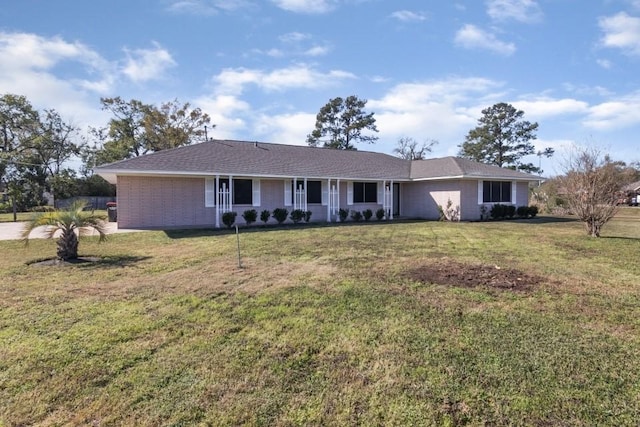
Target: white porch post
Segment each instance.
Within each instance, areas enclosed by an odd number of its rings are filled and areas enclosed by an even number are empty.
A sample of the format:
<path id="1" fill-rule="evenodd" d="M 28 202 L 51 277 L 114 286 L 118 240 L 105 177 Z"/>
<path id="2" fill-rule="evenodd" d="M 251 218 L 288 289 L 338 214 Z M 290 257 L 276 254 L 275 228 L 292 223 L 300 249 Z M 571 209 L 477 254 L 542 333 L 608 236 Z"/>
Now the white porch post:
<path id="1" fill-rule="evenodd" d="M 303 199 L 302 201 L 304 208 L 305 213 L 308 209 L 307 198 L 307 179 L 305 176 L 304 181 L 304 186 Z"/>
<path id="2" fill-rule="evenodd" d="M 327 222 L 332 222 L 331 213 L 332 197 L 331 184 L 331 180 L 329 177 L 327 180 Z"/>
<path id="3" fill-rule="evenodd" d="M 394 183 L 392 179 L 390 182 L 390 219 L 393 220 L 393 218 L 394 212 L 393 214 L 394 208 L 394 192 L 393 187 L 394 189 Z"/>
<path id="4" fill-rule="evenodd" d="M 294 210 L 298 209 L 297 204 L 297 196 L 298 192 L 297 183 L 297 178 L 294 177 L 293 182 L 293 210 Z"/>
<path id="5" fill-rule="evenodd" d="M 339 211 L 340 207 L 340 179 L 338 179 L 337 182 L 337 207 L 336 212 Z"/>
<path id="6" fill-rule="evenodd" d="M 220 176 L 216 174 L 215 179 L 215 187 L 214 191 L 215 203 L 215 226 L 216 228 L 220 228 L 220 203 L 219 182 Z"/>
<path id="7" fill-rule="evenodd" d="M 230 174 L 229 179 L 229 199 L 228 201 L 229 211 L 232 211 L 233 207 L 233 178 Z"/>

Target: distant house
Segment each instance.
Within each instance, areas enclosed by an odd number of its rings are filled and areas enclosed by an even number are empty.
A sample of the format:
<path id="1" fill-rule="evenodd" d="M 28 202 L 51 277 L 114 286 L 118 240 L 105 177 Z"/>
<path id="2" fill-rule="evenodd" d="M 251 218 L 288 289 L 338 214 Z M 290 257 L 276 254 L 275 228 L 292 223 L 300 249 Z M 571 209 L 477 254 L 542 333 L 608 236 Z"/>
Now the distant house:
<path id="1" fill-rule="evenodd" d="M 154 153 L 97 167 L 95 172 L 117 186 L 118 224 L 121 228 L 221 227 L 221 214 L 228 211 L 238 212 L 237 223 L 243 224 L 242 213 L 249 209 L 272 211 L 276 208 L 299 209 L 312 211 L 311 221 L 336 222 L 339 209 L 362 211 L 384 209 L 389 219 L 400 217 L 410 218 L 439 219 L 439 206 L 451 205 L 459 208 L 460 220 L 479 220 L 482 207 L 498 203 L 522 206 L 529 203 L 529 184 L 540 179 L 536 176 L 454 157 L 410 161 L 380 153 L 241 141 L 213 140 L 207 142 Z"/>
<path id="2" fill-rule="evenodd" d="M 636 206 L 640 205 L 640 180 L 626 185 L 623 189 L 624 203 L 628 204 L 632 206 Z"/>

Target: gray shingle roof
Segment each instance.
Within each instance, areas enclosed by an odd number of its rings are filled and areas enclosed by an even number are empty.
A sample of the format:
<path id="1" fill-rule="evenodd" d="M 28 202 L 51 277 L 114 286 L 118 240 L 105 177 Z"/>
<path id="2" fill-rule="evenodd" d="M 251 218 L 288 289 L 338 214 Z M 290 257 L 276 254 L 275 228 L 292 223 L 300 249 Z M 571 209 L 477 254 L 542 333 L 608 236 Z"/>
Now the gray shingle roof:
<path id="1" fill-rule="evenodd" d="M 158 152 L 97 167 L 94 171 L 114 183 L 117 174 L 180 175 L 200 175 L 210 176 L 217 175 L 325 178 L 337 178 L 371 180 L 380 180 L 441 179 L 459 177 L 474 177 L 534 180 L 538 177 L 510 170 L 453 157 L 410 162 L 387 154 L 363 151 L 355 151 L 255 142 L 223 140 L 212 140 L 202 143 Z"/>
<path id="2" fill-rule="evenodd" d="M 541 178 L 525 173 L 513 170 L 476 162 L 471 160 L 455 157 L 441 158 L 413 161 L 411 165 L 411 173 L 410 178 L 414 180 L 432 179 L 461 177 L 468 178 L 501 179 L 526 180 L 535 181 Z"/>

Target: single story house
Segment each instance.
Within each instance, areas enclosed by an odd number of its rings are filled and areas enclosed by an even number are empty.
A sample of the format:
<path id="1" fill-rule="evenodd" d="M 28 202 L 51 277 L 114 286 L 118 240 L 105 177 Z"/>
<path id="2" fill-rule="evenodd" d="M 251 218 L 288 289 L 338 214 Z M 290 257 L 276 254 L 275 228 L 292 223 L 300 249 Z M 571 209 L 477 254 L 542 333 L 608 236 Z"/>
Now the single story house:
<path id="1" fill-rule="evenodd" d="M 276 208 L 299 209 L 312 212 L 311 221 L 336 221 L 339 209 L 362 211 L 384 209 L 389 219 L 396 217 L 432 219 L 439 219 L 439 206 L 446 207 L 451 200 L 451 206 L 459 208 L 459 220 L 480 220 L 481 212 L 496 203 L 526 206 L 529 201 L 529 184 L 540 179 L 536 176 L 455 157 L 410 161 L 381 153 L 230 140 L 211 140 L 206 142 L 158 152 L 97 167 L 95 172 L 117 186 L 118 226 L 122 228 L 151 228 L 220 227 L 222 213 L 229 211 L 238 212 L 236 223 L 243 224 L 242 212 L 249 209 L 272 211 Z"/>

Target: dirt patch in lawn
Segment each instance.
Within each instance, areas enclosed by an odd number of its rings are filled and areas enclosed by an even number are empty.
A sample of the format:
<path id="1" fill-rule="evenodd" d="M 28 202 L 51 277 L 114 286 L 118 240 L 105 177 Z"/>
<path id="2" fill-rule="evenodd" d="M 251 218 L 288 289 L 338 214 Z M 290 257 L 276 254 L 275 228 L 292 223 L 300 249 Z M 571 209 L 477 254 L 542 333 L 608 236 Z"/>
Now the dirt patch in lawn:
<path id="1" fill-rule="evenodd" d="M 471 288 L 488 288 L 501 290 L 524 291 L 531 291 L 543 282 L 543 278 L 514 269 L 505 268 L 494 265 L 468 264 L 447 260 L 445 261 L 437 261 L 411 268 L 406 272 L 406 276 L 413 280 L 425 283 Z"/>

